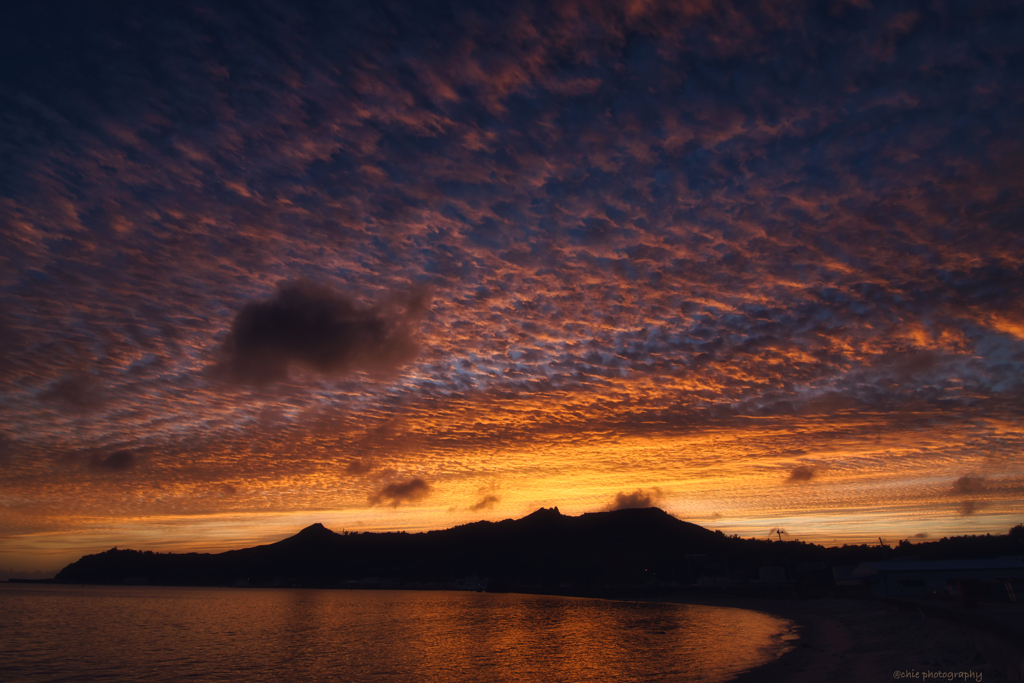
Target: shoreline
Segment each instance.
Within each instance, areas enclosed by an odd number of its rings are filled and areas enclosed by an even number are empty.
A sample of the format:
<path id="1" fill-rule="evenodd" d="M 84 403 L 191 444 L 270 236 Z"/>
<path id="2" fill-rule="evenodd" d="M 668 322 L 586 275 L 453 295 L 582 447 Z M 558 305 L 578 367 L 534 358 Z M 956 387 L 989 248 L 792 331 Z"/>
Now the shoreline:
<path id="1" fill-rule="evenodd" d="M 793 599 L 703 597 L 671 594 L 650 601 L 748 609 L 791 621 L 798 638 L 786 642 L 794 647 L 771 661 L 734 675 L 730 683 L 871 683 L 884 680 L 907 680 L 916 683 L 935 681 L 985 681 L 989 683 L 1020 683 L 1024 678 L 1024 651 L 1010 638 L 995 634 L 1010 632 L 1008 625 L 1024 628 L 1024 605 L 988 605 L 972 608 L 923 609 L 912 601 L 838 598 Z M 982 621 L 991 616 L 991 628 Z"/>

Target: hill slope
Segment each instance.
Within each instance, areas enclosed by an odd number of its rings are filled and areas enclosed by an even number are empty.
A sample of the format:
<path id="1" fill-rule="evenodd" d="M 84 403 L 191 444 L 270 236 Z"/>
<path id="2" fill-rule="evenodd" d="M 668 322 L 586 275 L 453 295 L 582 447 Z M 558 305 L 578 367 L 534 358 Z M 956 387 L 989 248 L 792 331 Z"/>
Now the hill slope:
<path id="1" fill-rule="evenodd" d="M 563 516 L 555 509 L 541 509 L 522 519 L 474 523 L 450 529 L 423 533 L 335 533 L 317 523 L 278 543 L 215 554 L 167 554 L 117 549 L 84 557 L 60 571 L 57 580 L 84 583 L 121 583 L 128 579 L 145 579 L 148 583 L 186 585 L 230 585 L 240 578 L 259 584 L 337 585 L 372 577 L 412 583 L 448 582 L 471 574 L 513 584 L 555 585 L 568 582 L 580 585 L 628 584 L 676 580 L 687 554 L 711 552 L 723 542 L 721 535 L 677 519 L 657 508 L 590 513 L 577 517 Z"/>

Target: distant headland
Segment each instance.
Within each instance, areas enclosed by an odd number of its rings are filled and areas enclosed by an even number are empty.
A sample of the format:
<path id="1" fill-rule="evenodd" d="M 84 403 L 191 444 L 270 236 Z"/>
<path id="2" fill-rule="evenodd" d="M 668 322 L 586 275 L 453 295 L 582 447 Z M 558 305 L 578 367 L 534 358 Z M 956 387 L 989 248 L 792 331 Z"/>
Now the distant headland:
<path id="1" fill-rule="evenodd" d="M 848 576 L 852 568 L 867 562 L 993 558 L 1024 554 L 1024 529 L 1017 527 L 1006 536 L 967 536 L 920 544 L 826 547 L 797 541 L 738 538 L 682 521 L 655 507 L 565 516 L 555 508 L 542 508 L 519 520 L 482 521 L 442 530 L 419 533 L 335 533 L 318 522 L 277 543 L 215 554 L 173 553 L 117 549 L 86 556 L 60 570 L 55 581 L 67 583 L 274 587 L 387 588 L 441 588 L 473 590 L 553 592 L 597 595 L 629 588 L 657 591 L 695 586 L 720 588 L 774 590 L 797 587 L 807 591 L 836 585 L 838 576 Z"/>

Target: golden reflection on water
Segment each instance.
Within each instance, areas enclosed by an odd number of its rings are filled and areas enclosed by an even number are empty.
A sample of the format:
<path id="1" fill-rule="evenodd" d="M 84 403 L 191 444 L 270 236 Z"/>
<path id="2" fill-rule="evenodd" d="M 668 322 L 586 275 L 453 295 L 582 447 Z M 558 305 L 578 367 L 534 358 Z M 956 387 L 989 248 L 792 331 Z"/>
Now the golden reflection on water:
<path id="1" fill-rule="evenodd" d="M 208 589 L 135 587 L 32 586 L 0 589 L 0 610 L 7 614 L 6 643 L 0 645 L 0 680 L 44 681 L 57 678 L 86 681 L 174 680 L 335 681 L 400 683 L 589 682 L 694 681 L 715 683 L 781 654 L 787 621 L 739 609 L 652 603 L 619 602 L 529 595 L 443 592 Z"/>

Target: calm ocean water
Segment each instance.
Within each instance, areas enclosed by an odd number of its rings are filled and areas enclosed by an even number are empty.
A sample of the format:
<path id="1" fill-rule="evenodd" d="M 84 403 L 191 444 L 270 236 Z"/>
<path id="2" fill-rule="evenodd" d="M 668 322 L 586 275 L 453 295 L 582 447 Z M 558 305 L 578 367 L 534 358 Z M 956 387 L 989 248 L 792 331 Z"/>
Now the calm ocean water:
<path id="1" fill-rule="evenodd" d="M 782 654 L 789 624 L 781 619 L 739 609 L 508 594 L 459 592 L 77 586 L 0 584 L 0 681 L 56 681 L 327 681 L 391 683 L 493 683 L 501 681 L 558 683 L 668 681 L 718 682 Z"/>

